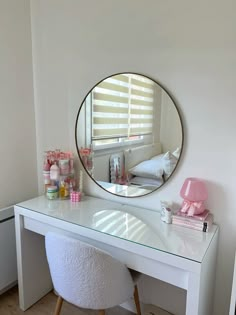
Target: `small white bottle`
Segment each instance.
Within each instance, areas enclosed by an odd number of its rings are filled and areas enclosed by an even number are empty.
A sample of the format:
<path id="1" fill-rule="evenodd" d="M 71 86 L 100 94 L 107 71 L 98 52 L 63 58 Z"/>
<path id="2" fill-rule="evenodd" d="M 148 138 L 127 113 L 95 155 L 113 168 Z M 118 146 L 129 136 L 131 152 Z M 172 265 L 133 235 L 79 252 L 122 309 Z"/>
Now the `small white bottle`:
<path id="1" fill-rule="evenodd" d="M 50 167 L 50 179 L 53 181 L 59 181 L 60 177 L 60 170 L 56 163 L 54 164 Z"/>
<path id="2" fill-rule="evenodd" d="M 169 205 L 167 201 L 160 201 L 161 207 L 161 219 L 164 223 L 165 221 L 165 210 Z"/>
<path id="3" fill-rule="evenodd" d="M 166 208 L 165 211 L 165 222 L 169 224 L 173 223 L 172 222 L 172 213 L 170 208 Z"/>
<path id="4" fill-rule="evenodd" d="M 164 222 L 169 224 L 172 223 L 172 214 L 170 206 L 170 202 L 165 201 L 161 201 L 161 220 Z"/>

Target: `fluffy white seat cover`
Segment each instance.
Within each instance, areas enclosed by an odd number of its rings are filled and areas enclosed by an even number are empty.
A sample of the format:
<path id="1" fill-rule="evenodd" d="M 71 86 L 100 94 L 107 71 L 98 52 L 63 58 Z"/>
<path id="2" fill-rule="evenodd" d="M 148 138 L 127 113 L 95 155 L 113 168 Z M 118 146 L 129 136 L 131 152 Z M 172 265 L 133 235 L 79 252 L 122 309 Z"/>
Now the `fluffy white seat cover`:
<path id="1" fill-rule="evenodd" d="M 55 289 L 62 298 L 75 305 L 83 308 L 96 309 L 106 309 L 120 304 L 132 297 L 134 288 L 133 280 L 127 267 L 107 253 L 78 240 L 62 235 L 49 232 L 46 236 L 46 252 L 53 284 Z"/>

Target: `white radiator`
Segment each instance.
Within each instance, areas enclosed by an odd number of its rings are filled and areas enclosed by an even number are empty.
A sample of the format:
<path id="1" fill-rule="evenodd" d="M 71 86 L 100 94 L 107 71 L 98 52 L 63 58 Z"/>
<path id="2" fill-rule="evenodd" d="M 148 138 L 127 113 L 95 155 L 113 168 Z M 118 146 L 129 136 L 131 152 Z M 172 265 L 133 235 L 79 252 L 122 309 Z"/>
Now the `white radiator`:
<path id="1" fill-rule="evenodd" d="M 14 208 L 12 205 L 11 207 L 0 209 L 0 294 L 4 292 L 11 287 L 16 284 L 17 280 L 17 275 L 16 254 L 15 235 L 14 212 Z"/>

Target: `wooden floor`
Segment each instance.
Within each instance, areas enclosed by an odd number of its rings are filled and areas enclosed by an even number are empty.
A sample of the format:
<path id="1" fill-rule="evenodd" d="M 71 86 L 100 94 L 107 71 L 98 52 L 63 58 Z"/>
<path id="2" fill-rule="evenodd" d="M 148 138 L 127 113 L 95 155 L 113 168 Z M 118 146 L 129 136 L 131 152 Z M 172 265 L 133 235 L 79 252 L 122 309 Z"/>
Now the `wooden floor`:
<path id="1" fill-rule="evenodd" d="M 24 312 L 19 309 L 18 302 L 18 292 L 17 287 L 15 287 L 2 295 L 0 295 L 0 315 L 52 315 L 55 307 L 57 298 L 53 292 L 50 293 L 43 298 L 29 309 Z M 98 313 L 94 311 L 90 310 L 86 310 L 79 309 L 65 302 L 64 301 L 62 308 L 61 315 L 97 315 Z M 106 311 L 106 315 L 134 315 L 134 314 L 123 309 L 119 307 L 115 307 Z"/>

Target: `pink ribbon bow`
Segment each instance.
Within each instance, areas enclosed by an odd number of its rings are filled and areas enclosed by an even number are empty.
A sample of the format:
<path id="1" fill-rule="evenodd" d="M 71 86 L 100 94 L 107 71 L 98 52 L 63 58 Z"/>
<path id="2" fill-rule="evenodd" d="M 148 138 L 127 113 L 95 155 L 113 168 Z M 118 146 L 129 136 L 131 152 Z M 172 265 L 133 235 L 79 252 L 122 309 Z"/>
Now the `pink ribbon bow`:
<path id="1" fill-rule="evenodd" d="M 180 211 L 187 214 L 187 216 L 193 216 L 193 215 L 202 213 L 204 210 L 204 208 L 203 201 L 195 202 L 197 201 L 192 201 L 184 200 L 182 206 L 181 210 Z"/>

